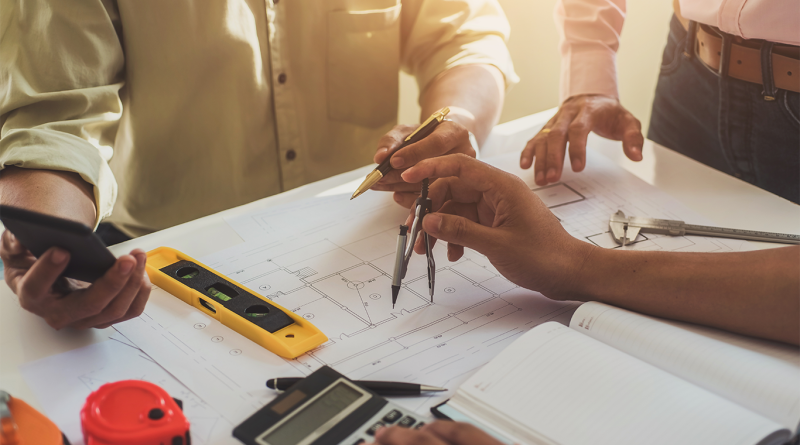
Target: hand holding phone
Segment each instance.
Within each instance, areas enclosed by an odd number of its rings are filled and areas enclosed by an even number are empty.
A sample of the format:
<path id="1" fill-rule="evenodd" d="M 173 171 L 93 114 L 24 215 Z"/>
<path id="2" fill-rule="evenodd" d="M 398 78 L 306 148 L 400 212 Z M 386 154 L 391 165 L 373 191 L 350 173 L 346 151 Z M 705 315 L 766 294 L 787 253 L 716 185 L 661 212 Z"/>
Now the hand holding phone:
<path id="1" fill-rule="evenodd" d="M 39 255 L 35 255 L 7 229 L 0 240 L 0 257 L 4 264 L 5 281 L 17 295 L 23 308 L 44 318 L 49 325 L 57 329 L 72 327 L 80 329 L 91 328 L 104 328 L 118 322 L 133 318 L 141 314 L 149 296 L 150 284 L 144 270 L 146 255 L 141 249 L 134 249 L 130 255 L 124 255 L 116 260 L 100 242 L 100 247 L 111 255 L 112 263 L 90 284 L 63 276 L 71 262 L 70 250 L 79 252 L 76 256 L 86 256 L 88 247 L 77 242 L 68 246 L 58 243 L 42 246 L 42 236 L 27 236 L 29 244 L 36 244 Z M 16 230 L 21 233 L 32 230 L 41 235 L 29 222 L 23 222 Z M 57 233 L 59 224 L 81 224 L 44 215 L 40 215 L 55 220 L 58 224 L 50 225 Z M 1 219 L 7 224 L 5 206 L 0 211 Z M 47 235 L 56 240 L 58 236 Z"/>

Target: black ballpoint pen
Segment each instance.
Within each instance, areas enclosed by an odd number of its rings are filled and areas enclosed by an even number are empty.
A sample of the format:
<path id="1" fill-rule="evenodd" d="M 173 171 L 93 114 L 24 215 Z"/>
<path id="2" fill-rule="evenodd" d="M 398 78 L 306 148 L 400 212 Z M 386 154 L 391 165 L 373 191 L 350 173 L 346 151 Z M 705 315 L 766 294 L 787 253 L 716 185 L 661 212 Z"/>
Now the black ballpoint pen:
<path id="1" fill-rule="evenodd" d="M 353 382 L 364 388 L 372 391 L 381 396 L 417 396 L 425 392 L 440 392 L 447 391 L 447 389 L 438 387 L 417 384 L 397 382 L 373 381 L 361 381 L 357 380 Z M 275 378 L 267 380 L 266 385 L 268 388 L 280 391 L 284 391 L 303 378 Z"/>
<path id="2" fill-rule="evenodd" d="M 445 107 L 433 114 L 412 133 L 404 139 L 403 143 L 388 154 L 386 158 L 370 173 L 352 195 L 351 200 L 362 194 L 385 176 L 393 168 L 390 163 L 391 157 L 399 150 L 407 146 L 417 142 L 430 135 L 450 111 L 449 107 Z"/>

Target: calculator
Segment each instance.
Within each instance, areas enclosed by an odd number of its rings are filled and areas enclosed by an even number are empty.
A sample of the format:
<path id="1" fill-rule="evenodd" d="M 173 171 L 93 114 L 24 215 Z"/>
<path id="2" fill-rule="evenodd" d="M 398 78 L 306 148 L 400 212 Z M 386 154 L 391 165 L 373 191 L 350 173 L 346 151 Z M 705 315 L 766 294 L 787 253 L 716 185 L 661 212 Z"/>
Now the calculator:
<path id="1" fill-rule="evenodd" d="M 420 416 L 389 401 L 369 390 L 363 388 L 328 366 L 324 366 L 291 387 L 238 426 L 233 431 L 234 437 L 248 445 L 330 445 L 337 444 L 354 445 L 369 442 L 380 427 L 394 425 L 409 428 L 420 428 L 424 423 L 419 420 Z"/>

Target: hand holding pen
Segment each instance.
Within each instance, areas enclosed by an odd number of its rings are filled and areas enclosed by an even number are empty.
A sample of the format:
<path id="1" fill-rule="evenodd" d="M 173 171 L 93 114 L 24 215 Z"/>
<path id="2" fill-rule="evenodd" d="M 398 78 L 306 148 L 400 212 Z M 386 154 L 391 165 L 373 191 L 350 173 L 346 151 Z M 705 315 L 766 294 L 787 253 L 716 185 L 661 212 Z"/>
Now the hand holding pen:
<path id="1" fill-rule="evenodd" d="M 375 155 L 374 160 L 378 165 L 391 158 L 386 164 L 390 168 L 372 184 L 364 189 L 395 192 L 394 199 L 400 204 L 407 208 L 412 207 L 419 194 L 421 183 L 410 184 L 403 181 L 400 175 L 405 169 L 414 165 L 423 159 L 432 158 L 448 154 L 462 153 L 472 157 L 477 156 L 471 140 L 469 131 L 459 123 L 443 119 L 435 124 L 431 132 L 427 135 L 411 144 L 405 143 L 405 139 L 416 130 L 424 126 L 425 122 L 418 127 L 403 125 L 396 126 L 379 141 L 379 147 Z M 435 119 L 438 113 L 446 114 L 443 109 L 438 111 L 430 117 Z"/>

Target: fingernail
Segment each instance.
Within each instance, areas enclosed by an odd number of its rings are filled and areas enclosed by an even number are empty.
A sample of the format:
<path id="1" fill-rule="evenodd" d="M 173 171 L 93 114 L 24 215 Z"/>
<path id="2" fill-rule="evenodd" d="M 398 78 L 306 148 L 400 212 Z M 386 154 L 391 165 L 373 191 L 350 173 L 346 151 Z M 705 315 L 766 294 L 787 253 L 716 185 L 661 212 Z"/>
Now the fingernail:
<path id="1" fill-rule="evenodd" d="M 382 426 L 378 428 L 375 433 L 375 438 L 377 439 L 381 437 L 386 429 L 386 427 Z"/>
<path id="2" fill-rule="evenodd" d="M 404 164 L 404 159 L 400 157 L 394 156 L 393 156 L 390 161 L 391 165 L 395 168 L 399 168 L 403 166 Z"/>
<path id="3" fill-rule="evenodd" d="M 442 217 L 434 213 L 432 214 L 426 215 L 424 221 L 424 225 L 427 227 L 426 232 L 433 235 L 439 234 L 442 221 Z"/>
<path id="4" fill-rule="evenodd" d="M 556 175 L 556 172 L 554 168 L 551 168 L 547 170 L 547 178 L 550 180 L 554 180 Z"/>
<path id="5" fill-rule="evenodd" d="M 54 264 L 59 265 L 63 263 L 67 260 L 68 256 L 67 252 L 61 249 L 55 249 L 52 254 L 51 256 L 51 260 Z"/>
<path id="6" fill-rule="evenodd" d="M 120 263 L 120 272 L 124 275 L 125 275 L 129 274 L 132 270 L 134 265 L 130 262 L 128 261 L 124 261 Z"/>
<path id="7" fill-rule="evenodd" d="M 400 203 L 401 203 L 402 199 L 402 196 L 400 195 L 401 194 L 396 192 L 394 193 L 393 194 L 393 198 L 395 202 Z"/>
<path id="8" fill-rule="evenodd" d="M 536 173 L 535 178 L 535 182 L 537 183 L 541 183 L 544 179 L 544 173 L 541 171 L 540 171 Z"/>
<path id="9" fill-rule="evenodd" d="M 573 171 L 580 171 L 582 167 L 582 162 L 581 160 L 576 158 L 571 160 L 571 164 L 573 169 Z"/>
<path id="10" fill-rule="evenodd" d="M 401 172 L 401 177 L 404 181 L 409 182 L 407 179 L 409 176 L 414 174 L 410 172 L 412 172 L 415 171 L 415 167 L 411 167 L 402 173 Z"/>

